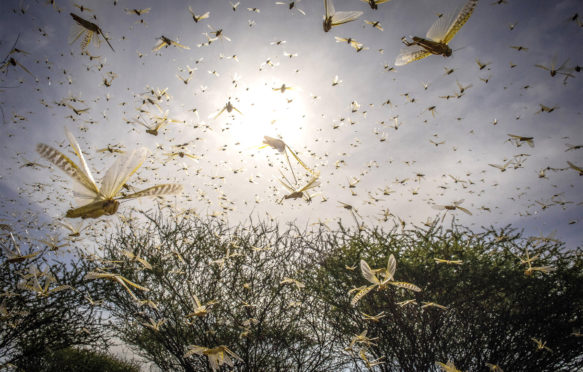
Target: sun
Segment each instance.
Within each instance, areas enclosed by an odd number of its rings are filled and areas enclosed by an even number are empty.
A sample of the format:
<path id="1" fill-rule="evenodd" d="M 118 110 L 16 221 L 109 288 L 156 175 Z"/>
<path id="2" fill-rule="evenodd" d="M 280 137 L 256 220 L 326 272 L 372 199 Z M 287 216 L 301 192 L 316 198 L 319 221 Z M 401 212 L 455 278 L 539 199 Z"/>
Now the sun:
<path id="1" fill-rule="evenodd" d="M 282 92 L 274 88 L 280 88 L 283 83 L 276 84 L 272 86 L 263 82 L 249 85 L 249 89 L 244 94 L 239 96 L 238 105 L 244 108 L 243 115 L 239 115 L 230 129 L 231 135 L 243 148 L 261 145 L 264 135 L 281 138 L 288 143 L 301 143 L 304 131 L 304 126 L 306 111 L 305 99 L 302 95 L 301 87 L 292 87 Z"/>

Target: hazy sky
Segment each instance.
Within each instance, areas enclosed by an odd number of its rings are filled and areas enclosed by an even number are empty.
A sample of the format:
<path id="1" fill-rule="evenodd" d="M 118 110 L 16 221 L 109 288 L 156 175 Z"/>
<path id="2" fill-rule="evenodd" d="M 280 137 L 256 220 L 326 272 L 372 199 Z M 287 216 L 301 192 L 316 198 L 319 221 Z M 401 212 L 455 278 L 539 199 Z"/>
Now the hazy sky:
<path id="1" fill-rule="evenodd" d="M 401 67 L 393 67 L 405 36 L 424 36 L 440 13 L 449 14 L 465 4 L 464 0 L 392 0 L 373 11 L 366 3 L 355 0 L 334 0 L 336 11 L 363 11 L 363 15 L 356 21 L 336 27 L 326 33 L 322 30 L 323 0 L 304 0 L 294 4 L 306 14 L 273 1 L 243 0 L 234 12 L 229 1 L 78 1 L 87 8 L 82 11 L 70 1 L 56 0 L 56 7 L 40 1 L 2 1 L 0 5 L 0 57 L 5 58 L 20 33 L 17 48 L 23 52 L 10 55 L 33 74 L 34 78 L 18 66 L 3 67 L 0 97 L 4 118 L 0 147 L 1 218 L 9 221 L 29 210 L 60 219 L 73 204 L 71 182 L 61 170 L 22 166 L 28 162 L 50 165 L 35 152 L 37 142 L 65 146 L 65 125 L 76 135 L 98 181 L 114 160 L 114 155 L 95 151 L 108 145 L 123 145 L 125 150 L 145 145 L 151 152 L 146 163 L 128 182 L 137 189 L 171 181 L 185 185 L 183 195 L 165 198 L 182 209 L 192 208 L 201 215 L 225 212 L 221 217 L 235 223 L 251 215 L 304 224 L 340 218 L 348 224 L 354 224 L 351 214 L 339 202 L 351 204 L 367 224 L 382 224 L 382 210 L 388 210 L 408 223 L 418 224 L 441 213 L 434 205 L 450 205 L 461 198 L 472 216 L 458 210 L 447 213 L 476 228 L 486 225 L 525 227 L 532 234 L 548 234 L 555 230 L 572 246 L 582 244 L 582 178 L 566 162 L 583 166 L 583 149 L 568 150 L 567 144 L 583 145 L 581 73 L 573 71 L 567 80 L 535 66 L 567 63 L 568 69 L 583 65 L 583 19 L 571 20 L 576 13 L 583 14 L 583 4 L 577 0 L 508 0 L 503 5 L 483 0 L 451 43 L 452 57 L 432 56 Z M 313 200 L 279 200 L 288 193 L 278 181 L 285 158 L 270 148 L 259 149 L 264 135 L 282 138 L 308 166 L 320 172 L 321 185 L 312 190 Z M 80 39 L 69 45 L 69 36 L 75 24 L 70 12 L 97 23 L 108 36 L 115 52 L 103 41 L 87 48 L 93 59 L 81 54 Z M 171 123 L 156 136 L 145 133 L 145 128 L 127 121 L 164 115 L 155 106 L 143 103 L 151 89 L 166 89 L 171 99 L 161 99 L 160 108 L 179 123 Z M 171 47 L 152 51 L 161 34 L 191 49 Z M 135 200 L 122 204 L 118 213 L 151 206 L 151 200 Z M 166 157 L 176 145 L 186 143 L 185 151 L 200 159 Z M 510 143 L 508 134 L 534 137 L 534 147 Z M 335 36 L 355 39 L 367 48 L 359 52 L 345 43 L 336 43 Z M 204 46 L 211 27 L 229 37 Z M 241 111 L 210 118 L 229 101 Z M 197 15 L 210 11 L 210 17 L 195 23 L 187 9 L 190 5 Z M 79 114 L 56 103 L 74 97 L 77 101 L 67 101 L 74 109 L 90 109 Z M 123 9 L 152 8 L 143 16 L 129 15 Z M 299 187 L 310 178 L 295 163 Z M 380 21 L 384 31 L 373 28 L 363 20 Z M 189 77 L 187 67 L 196 68 L 187 84 L 176 76 Z M 488 164 L 502 165 L 512 160 L 505 173 Z M 551 113 L 540 112 L 541 106 L 556 107 Z M 273 91 L 284 83 L 293 90 Z M 538 172 L 548 167 L 554 168 L 540 178 Z M 361 179 L 353 189 L 348 186 L 353 178 Z M 475 59 L 489 64 L 481 70 Z M 459 85 L 467 88 L 458 99 Z M 353 113 L 353 100 L 361 106 Z M 335 75 L 342 81 L 333 87 Z"/>

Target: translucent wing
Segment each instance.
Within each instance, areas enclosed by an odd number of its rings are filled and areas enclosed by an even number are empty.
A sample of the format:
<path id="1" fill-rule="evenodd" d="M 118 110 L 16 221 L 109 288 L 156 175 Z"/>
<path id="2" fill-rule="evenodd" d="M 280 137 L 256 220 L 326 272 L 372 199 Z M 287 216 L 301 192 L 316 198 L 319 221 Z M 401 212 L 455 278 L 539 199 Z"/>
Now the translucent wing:
<path id="1" fill-rule="evenodd" d="M 459 12 L 453 12 L 447 15 L 440 17 L 431 27 L 427 32 L 426 37 L 437 42 L 449 43 L 462 26 L 467 22 L 479 0 L 469 0 Z"/>
<path id="2" fill-rule="evenodd" d="M 220 357 L 216 354 L 208 354 L 207 356 L 212 370 L 215 371 L 219 369 L 219 363 L 218 358 Z"/>
<path id="3" fill-rule="evenodd" d="M 85 33 L 85 35 L 81 43 L 81 49 L 82 51 L 86 51 L 87 48 L 90 44 L 93 38 L 94 32 L 86 30 Z"/>
<path id="4" fill-rule="evenodd" d="M 295 153 L 288 145 L 287 148 L 293 156 L 303 168 L 312 174 L 315 175 L 314 171 L 312 170 L 308 167 L 305 164 Z"/>
<path id="5" fill-rule="evenodd" d="M 286 184 L 283 180 L 279 179 L 278 179 L 280 183 L 290 191 L 293 192 L 297 191 L 290 186 L 291 185 Z"/>
<path id="6" fill-rule="evenodd" d="M 41 143 L 37 145 L 37 151 L 41 156 L 55 165 L 76 181 L 75 185 L 79 185 L 79 190 L 75 190 L 76 194 L 84 195 L 93 201 L 99 195 L 99 190 L 93 182 L 87 178 L 86 174 L 71 160 L 60 152 L 50 146 Z"/>
<path id="7" fill-rule="evenodd" d="M 120 199 L 131 199 L 149 196 L 173 195 L 182 192 L 183 186 L 179 184 L 160 184 L 162 185 L 157 185 L 137 192 L 123 197 Z"/>
<path id="8" fill-rule="evenodd" d="M 372 290 L 375 286 L 373 285 L 371 286 L 369 286 L 362 289 L 354 296 L 350 303 L 351 303 L 352 306 L 355 306 L 358 301 Z"/>
<path id="9" fill-rule="evenodd" d="M 229 349 L 225 347 L 225 352 L 229 355 L 234 359 L 236 359 L 240 361 L 243 361 L 239 356 Z M 231 366 L 234 364 L 230 364 Z"/>
<path id="10" fill-rule="evenodd" d="M 80 24 L 75 23 L 71 28 L 71 31 L 69 37 L 69 41 L 68 39 L 69 44 L 72 44 L 76 42 L 86 30 L 86 29 L 79 25 Z"/>
<path id="11" fill-rule="evenodd" d="M 214 114 L 209 115 L 209 119 L 215 119 L 219 116 L 225 111 L 226 107 L 223 107 L 223 108 L 216 113 L 217 114 L 213 113 Z"/>
<path id="12" fill-rule="evenodd" d="M 340 11 L 342 12 L 337 12 L 333 14 L 332 19 L 332 27 L 337 26 L 345 23 L 350 22 L 355 20 L 363 14 L 363 12 L 361 11 Z"/>
<path id="13" fill-rule="evenodd" d="M 80 146 L 78 142 L 72 133 L 65 126 L 65 132 L 70 144 L 74 151 L 80 160 L 82 168 L 82 170 L 93 185 L 95 190 L 98 190 L 93 177 L 89 168 L 82 153 Z"/>
<path id="14" fill-rule="evenodd" d="M 388 2 L 391 0 L 377 0 L 374 2 L 378 5 L 379 4 L 383 4 Z"/>
<path id="15" fill-rule="evenodd" d="M 324 0 L 325 10 L 325 16 L 326 18 L 334 16 L 335 10 L 332 0 Z"/>
<path id="16" fill-rule="evenodd" d="M 370 282 L 374 284 L 380 284 L 379 280 L 373 272 L 368 264 L 363 260 L 360 261 L 360 266 L 363 277 Z"/>
<path id="17" fill-rule="evenodd" d="M 177 47 L 178 47 L 188 50 L 190 49 L 190 47 L 186 46 L 174 41 L 172 44 L 176 46 Z M 228 39 L 227 37 L 224 38 Z"/>
<path id="18" fill-rule="evenodd" d="M 433 41 L 438 42 L 443 42 L 448 31 L 457 17 L 458 12 L 452 11 L 451 12 L 440 17 L 435 21 L 426 34 L 426 38 Z"/>
<path id="19" fill-rule="evenodd" d="M 395 258 L 393 254 L 391 254 L 388 260 L 387 265 L 387 270 L 388 280 L 393 280 L 395 271 L 396 271 L 396 262 Z"/>
<path id="20" fill-rule="evenodd" d="M 203 352 L 209 349 L 205 348 L 207 347 L 203 347 L 195 345 L 191 345 L 190 347 L 189 345 L 189 349 L 184 355 L 185 359 L 186 358 L 194 354 L 197 354 L 202 355 Z"/>
<path id="21" fill-rule="evenodd" d="M 318 182 L 319 174 L 315 174 L 310 180 L 303 188 L 298 191 L 303 192 L 315 187 L 319 186 L 319 180 Z"/>
<path id="22" fill-rule="evenodd" d="M 152 50 L 154 52 L 158 51 L 159 50 L 163 47 L 169 45 L 164 41 L 163 40 L 159 42 Z"/>
<path id="23" fill-rule="evenodd" d="M 426 57 L 430 55 L 431 53 L 427 51 L 422 47 L 418 45 L 413 45 L 407 48 L 403 48 L 398 56 L 395 61 L 395 66 L 401 66 L 421 59 Z"/>
<path id="24" fill-rule="evenodd" d="M 101 187 L 101 191 L 105 198 L 113 198 L 120 190 L 130 177 L 142 164 L 145 160 L 148 150 L 144 147 L 142 147 L 125 154 L 121 157 L 117 159 L 115 163 L 108 169 L 102 181 Z"/>
<path id="25" fill-rule="evenodd" d="M 459 30 L 467 21 L 470 17 L 474 10 L 479 0 L 469 0 L 459 13 L 449 29 L 448 30 L 445 36 L 444 41 L 447 45 Z"/>
<path id="26" fill-rule="evenodd" d="M 390 284 L 395 286 L 411 290 L 417 292 L 421 291 L 421 289 L 415 285 L 410 283 L 404 282 L 390 282 Z"/>
<path id="27" fill-rule="evenodd" d="M 459 206 L 457 206 L 457 210 L 458 209 L 465 213 L 469 215 L 472 215 L 472 213 L 467 209 L 463 207 Z"/>

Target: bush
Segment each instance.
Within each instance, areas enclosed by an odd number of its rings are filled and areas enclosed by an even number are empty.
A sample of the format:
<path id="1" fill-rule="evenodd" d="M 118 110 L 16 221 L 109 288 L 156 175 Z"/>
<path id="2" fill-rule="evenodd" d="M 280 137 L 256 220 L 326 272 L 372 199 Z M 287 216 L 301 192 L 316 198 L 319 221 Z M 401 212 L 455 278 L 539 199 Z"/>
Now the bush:
<path id="1" fill-rule="evenodd" d="M 165 370 L 199 371 L 213 369 L 203 351 L 184 357 L 193 345 L 210 349 L 223 345 L 239 356 L 232 368 L 239 371 L 277 370 L 318 371 L 369 368 L 384 371 L 419 370 L 438 370 L 437 362 L 451 362 L 463 370 L 488 370 L 487 363 L 512 371 L 569 371 L 583 368 L 581 329 L 583 325 L 583 265 L 580 248 L 569 250 L 558 240 L 540 237 L 528 238 L 511 228 L 486 228 L 477 233 L 458 225 L 448 227 L 435 224 L 405 230 L 396 227 L 390 230 L 360 226 L 357 231 L 345 230 L 341 224 L 334 230 L 318 229 L 307 231 L 291 225 L 282 230 L 277 224 L 251 222 L 231 228 L 221 221 L 188 216 L 166 217 L 161 213 L 144 221 L 130 219 L 102 247 L 106 262 L 119 262 L 106 268 L 110 274 L 125 278 L 125 287 L 118 281 L 95 280 L 108 302 L 104 305 L 118 319 L 113 326 L 123 340 L 136 347 L 143 356 Z M 381 281 L 390 255 L 396 256 L 397 268 L 393 280 L 413 283 L 423 290 L 415 292 L 387 284 L 382 290 L 377 285 L 354 306 L 350 303 L 356 288 L 371 284 L 364 279 L 358 263 L 363 259 L 375 270 Z"/>
<path id="2" fill-rule="evenodd" d="M 109 354 L 80 349 L 68 348 L 53 353 L 47 361 L 45 367 L 41 370 L 44 372 L 63 372 L 67 371 L 84 372 L 139 372 L 140 368 L 136 363 L 130 362 L 124 360 Z"/>

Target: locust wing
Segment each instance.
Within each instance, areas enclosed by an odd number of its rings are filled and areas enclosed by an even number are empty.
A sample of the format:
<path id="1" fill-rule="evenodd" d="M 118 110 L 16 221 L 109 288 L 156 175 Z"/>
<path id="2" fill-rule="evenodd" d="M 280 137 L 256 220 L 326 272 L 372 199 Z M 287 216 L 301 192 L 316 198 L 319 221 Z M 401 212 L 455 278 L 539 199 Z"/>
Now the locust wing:
<path id="1" fill-rule="evenodd" d="M 389 258 L 387 263 L 386 280 L 394 280 L 394 274 L 396 270 L 396 262 L 395 258 L 393 254 L 391 254 Z"/>
<path id="2" fill-rule="evenodd" d="M 106 200 L 115 197 L 127 181 L 144 162 L 148 151 L 145 147 L 142 147 L 125 154 L 117 159 L 115 163 L 108 169 L 102 181 L 101 187 L 101 191 Z"/>
<path id="3" fill-rule="evenodd" d="M 369 265 L 363 260 L 360 261 L 360 266 L 363 277 L 370 282 L 374 284 L 380 284 L 379 280 L 373 272 Z"/>
<path id="4" fill-rule="evenodd" d="M 183 186 L 179 184 L 160 184 L 162 185 L 157 185 L 120 198 L 121 199 L 132 199 L 149 196 L 173 195 L 182 192 Z"/>
<path id="5" fill-rule="evenodd" d="M 353 21 L 359 18 L 363 13 L 362 11 L 339 11 L 341 12 L 336 12 L 332 17 L 331 26 L 333 27 L 346 23 Z"/>
<path id="6" fill-rule="evenodd" d="M 353 306 L 355 306 L 357 302 L 367 294 L 373 289 L 375 288 L 375 285 L 371 285 L 371 286 L 366 287 L 358 291 L 356 295 L 353 298 L 350 303 Z"/>
<path id="7" fill-rule="evenodd" d="M 159 42 L 152 50 L 154 52 L 158 51 L 159 50 L 163 47 L 169 45 L 163 40 Z"/>
<path id="8" fill-rule="evenodd" d="M 65 127 L 65 132 L 71 146 L 76 154 L 80 160 L 83 172 L 88 179 L 94 187 L 94 189 L 98 191 L 98 189 L 96 185 L 93 177 L 84 157 L 81 150 L 80 146 L 78 142 L 72 133 Z"/>
<path id="9" fill-rule="evenodd" d="M 75 43 L 87 30 L 80 25 L 76 22 L 75 22 L 71 28 L 71 29 L 68 42 L 71 44 Z"/>
<path id="10" fill-rule="evenodd" d="M 332 0 L 324 0 L 325 12 L 325 18 L 327 19 L 333 16 L 335 12 L 335 9 Z"/>
<path id="11" fill-rule="evenodd" d="M 411 290 L 416 292 L 420 292 L 421 290 L 420 288 L 413 284 L 405 282 L 390 282 L 390 284 L 394 286 Z"/>
<path id="12" fill-rule="evenodd" d="M 300 189 L 299 192 L 304 192 L 312 188 L 314 188 L 320 185 L 320 183 L 318 179 L 319 177 L 319 173 L 316 173 L 305 186 Z"/>
<path id="13" fill-rule="evenodd" d="M 203 352 L 207 350 L 208 350 L 208 348 L 195 345 L 191 345 L 190 347 L 189 345 L 189 349 L 184 355 L 185 359 L 186 358 L 194 354 L 203 355 Z"/>
<path id="14" fill-rule="evenodd" d="M 452 12 L 439 18 L 431 27 L 428 31 L 426 35 L 427 38 L 436 42 L 448 44 L 455 35 L 467 21 L 471 15 L 479 0 L 469 0 L 459 12 Z"/>
<path id="15" fill-rule="evenodd" d="M 59 151 L 48 145 L 41 143 L 37 145 L 37 152 L 44 158 L 55 165 L 69 176 L 75 181 L 74 188 L 75 197 L 81 202 L 85 200 L 93 201 L 97 199 L 99 195 L 99 190 L 93 181 L 70 159 Z"/>
<path id="16" fill-rule="evenodd" d="M 395 61 L 395 66 L 401 66 L 421 59 L 426 57 L 432 54 L 426 50 L 422 47 L 418 45 L 413 45 L 402 49 L 400 53 L 397 57 Z"/>

